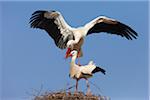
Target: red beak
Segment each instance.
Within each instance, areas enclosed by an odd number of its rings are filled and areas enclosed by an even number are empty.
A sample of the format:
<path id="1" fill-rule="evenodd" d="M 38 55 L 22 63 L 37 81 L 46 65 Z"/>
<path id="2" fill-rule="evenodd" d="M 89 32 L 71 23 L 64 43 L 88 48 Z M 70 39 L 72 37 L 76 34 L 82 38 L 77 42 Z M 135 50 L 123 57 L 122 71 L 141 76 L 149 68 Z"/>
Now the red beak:
<path id="1" fill-rule="evenodd" d="M 66 52 L 65 58 L 68 59 L 66 58 L 73 56 L 69 53 L 71 53 L 71 48 L 68 48 Z"/>

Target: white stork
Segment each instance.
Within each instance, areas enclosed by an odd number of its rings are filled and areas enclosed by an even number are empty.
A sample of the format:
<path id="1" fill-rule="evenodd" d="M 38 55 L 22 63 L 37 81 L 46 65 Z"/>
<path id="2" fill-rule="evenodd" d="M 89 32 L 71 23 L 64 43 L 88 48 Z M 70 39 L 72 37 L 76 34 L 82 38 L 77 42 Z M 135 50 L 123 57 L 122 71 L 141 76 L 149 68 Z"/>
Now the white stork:
<path id="1" fill-rule="evenodd" d="M 85 37 L 93 33 L 99 33 L 103 32 L 113 34 L 119 35 L 128 39 L 129 40 L 136 39 L 138 35 L 135 31 L 128 26 L 114 19 L 109 18 L 102 16 L 100 16 L 96 18 L 88 23 L 81 27 L 75 28 L 70 27 L 66 22 L 60 12 L 56 11 L 53 10 L 49 11 L 38 10 L 33 13 L 30 19 L 30 22 L 29 22 L 32 28 L 38 28 L 46 31 L 54 41 L 57 47 L 61 48 L 59 49 L 64 49 L 68 48 L 67 52 L 66 53 L 66 58 L 69 57 L 69 53 L 73 50 L 77 50 L 79 54 L 78 53 L 78 57 L 80 57 L 82 56 L 82 52 L 81 47 L 83 43 Z"/>
<path id="2" fill-rule="evenodd" d="M 75 50 L 71 51 L 70 56 L 72 56 L 71 62 L 70 65 L 70 72 L 69 76 L 74 79 L 76 79 L 76 93 L 78 90 L 78 81 L 83 78 L 86 80 L 87 88 L 87 94 L 90 94 L 90 88 L 88 80 L 88 78 L 92 77 L 94 73 L 99 72 L 99 71 L 103 73 L 105 76 L 105 70 L 101 68 L 96 66 L 93 62 L 94 61 L 90 61 L 88 65 L 81 66 L 76 64 L 75 61 L 77 57 L 77 52 L 78 51 Z"/>

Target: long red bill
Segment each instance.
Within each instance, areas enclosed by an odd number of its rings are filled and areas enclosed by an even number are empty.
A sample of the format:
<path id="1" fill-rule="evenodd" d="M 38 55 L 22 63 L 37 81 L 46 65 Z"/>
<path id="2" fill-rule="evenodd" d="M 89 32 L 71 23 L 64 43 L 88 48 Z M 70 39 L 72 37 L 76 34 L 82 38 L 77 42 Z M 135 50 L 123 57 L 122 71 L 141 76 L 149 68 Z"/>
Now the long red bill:
<path id="1" fill-rule="evenodd" d="M 68 48 L 66 52 L 65 58 L 68 59 L 66 58 L 70 57 L 71 48 Z"/>

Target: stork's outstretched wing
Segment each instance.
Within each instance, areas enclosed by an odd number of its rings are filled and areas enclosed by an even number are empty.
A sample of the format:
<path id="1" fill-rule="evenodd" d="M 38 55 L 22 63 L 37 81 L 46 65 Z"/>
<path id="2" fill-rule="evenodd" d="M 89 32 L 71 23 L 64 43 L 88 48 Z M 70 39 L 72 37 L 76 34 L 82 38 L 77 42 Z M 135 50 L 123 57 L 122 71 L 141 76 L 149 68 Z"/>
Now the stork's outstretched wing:
<path id="1" fill-rule="evenodd" d="M 37 28 L 45 30 L 49 35 L 51 37 L 52 37 L 55 42 L 55 43 L 59 48 L 64 49 L 66 48 L 66 43 L 67 45 L 68 40 L 73 39 L 73 35 L 71 34 L 69 33 L 71 32 L 63 32 L 67 30 L 67 28 L 69 29 L 70 27 L 64 20 L 62 16 L 59 12 L 55 11 L 51 11 L 47 12 L 49 11 L 37 10 L 39 11 L 35 11 L 32 15 L 30 19 L 30 22 L 29 22 L 31 26 L 31 28 Z"/>
<path id="2" fill-rule="evenodd" d="M 105 17 L 97 17 L 97 18 L 93 20 L 85 25 L 86 29 L 88 30 L 87 35 L 94 33 L 106 32 L 112 34 L 121 35 L 119 36 L 125 37 L 129 40 L 132 40 L 134 38 L 136 39 L 138 35 L 133 29 L 126 25 L 116 20 Z"/>

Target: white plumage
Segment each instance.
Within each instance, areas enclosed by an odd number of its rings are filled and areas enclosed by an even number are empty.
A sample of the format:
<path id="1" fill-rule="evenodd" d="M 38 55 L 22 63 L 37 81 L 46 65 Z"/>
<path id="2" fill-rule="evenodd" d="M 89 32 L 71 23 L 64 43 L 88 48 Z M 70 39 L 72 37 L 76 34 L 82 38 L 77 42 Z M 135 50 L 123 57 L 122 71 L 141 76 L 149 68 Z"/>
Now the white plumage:
<path id="1" fill-rule="evenodd" d="M 84 41 L 84 37 L 91 34 L 95 33 L 99 33 L 103 32 L 113 34 L 119 35 L 128 39 L 128 40 L 132 40 L 134 38 L 136 39 L 138 35 L 135 31 L 128 26 L 114 19 L 109 18 L 104 16 L 100 16 L 94 19 L 88 23 L 83 26 L 77 28 L 73 28 L 69 25 L 66 22 L 60 12 L 56 11 L 53 10 L 49 11 L 38 10 L 33 13 L 29 23 L 30 23 L 32 28 L 37 28 L 45 30 L 53 39 L 57 47 L 61 48 L 59 49 L 64 49 L 68 48 L 72 49 L 66 53 L 66 58 L 67 58 L 71 50 L 77 50 L 79 54 L 78 53 L 78 57 L 81 57 L 82 55 L 82 50 L 81 48 Z"/>
<path id="2" fill-rule="evenodd" d="M 70 65 L 70 77 L 74 79 L 76 79 L 76 91 L 78 91 L 78 80 L 80 80 L 82 78 L 86 79 L 87 87 L 88 89 L 87 94 L 91 93 L 90 92 L 89 83 L 88 82 L 88 78 L 92 77 L 94 73 L 99 72 L 99 71 L 103 73 L 104 74 L 105 74 L 105 70 L 101 68 L 96 66 L 93 62 L 94 61 L 90 61 L 88 65 L 81 66 L 76 64 L 75 62 L 77 57 L 77 51 L 73 50 L 70 55 L 72 56 L 71 62 Z"/>

